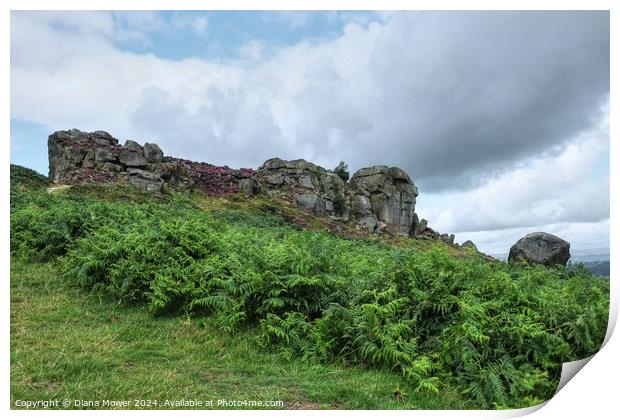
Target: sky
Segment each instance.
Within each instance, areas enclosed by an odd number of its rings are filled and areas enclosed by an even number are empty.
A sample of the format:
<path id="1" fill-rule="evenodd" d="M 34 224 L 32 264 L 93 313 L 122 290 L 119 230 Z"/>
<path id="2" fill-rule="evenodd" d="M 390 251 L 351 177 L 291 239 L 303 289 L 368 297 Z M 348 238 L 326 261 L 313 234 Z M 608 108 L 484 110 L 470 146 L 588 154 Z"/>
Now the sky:
<path id="1" fill-rule="evenodd" d="M 147 12 L 60 12 L 11 11 L 11 161 L 47 174 L 47 137 L 52 131 L 78 128 L 84 131 L 105 130 L 117 138 L 158 143 L 167 155 L 234 167 L 257 167 L 270 157 L 303 158 L 331 169 L 344 159 L 351 171 L 377 164 L 401 167 L 411 175 L 419 190 L 416 212 L 437 231 L 455 234 L 457 242 L 473 239 L 479 249 L 490 254 L 504 254 L 517 239 L 532 231 L 546 231 L 568 240 L 574 253 L 609 249 L 610 186 L 609 181 L 609 13 L 588 11 L 486 12 L 368 12 L 356 11 L 302 12 Z"/>

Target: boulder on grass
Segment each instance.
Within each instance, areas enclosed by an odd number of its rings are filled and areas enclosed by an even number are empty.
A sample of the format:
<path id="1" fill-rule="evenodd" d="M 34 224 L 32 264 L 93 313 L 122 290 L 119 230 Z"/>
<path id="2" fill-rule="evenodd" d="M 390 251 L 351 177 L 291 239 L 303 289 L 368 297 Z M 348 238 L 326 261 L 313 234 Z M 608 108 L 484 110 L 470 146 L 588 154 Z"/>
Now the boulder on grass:
<path id="1" fill-rule="evenodd" d="M 463 248 L 467 248 L 475 250 L 473 251 L 478 251 L 478 250 L 475 244 L 471 240 L 468 240 L 461 244 L 462 249 Z"/>
<path id="2" fill-rule="evenodd" d="M 518 262 L 523 261 L 529 264 L 542 264 L 546 266 L 562 265 L 565 266 L 570 257 L 570 243 L 556 236 L 543 232 L 535 232 L 527 235 L 516 242 L 510 249 L 508 260 L 510 262 Z"/>

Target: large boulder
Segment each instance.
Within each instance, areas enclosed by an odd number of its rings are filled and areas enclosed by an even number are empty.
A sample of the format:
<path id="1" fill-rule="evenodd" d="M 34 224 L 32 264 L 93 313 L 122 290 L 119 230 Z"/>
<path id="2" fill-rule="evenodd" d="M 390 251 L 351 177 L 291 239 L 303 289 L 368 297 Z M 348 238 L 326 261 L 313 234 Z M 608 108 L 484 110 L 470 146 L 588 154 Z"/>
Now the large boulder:
<path id="1" fill-rule="evenodd" d="M 527 235 L 516 242 L 510 249 L 508 260 L 510 262 L 519 262 L 523 261 L 530 264 L 542 264 L 546 266 L 562 265 L 566 265 L 570 257 L 570 243 L 556 236 L 543 232 L 535 232 Z"/>
<path id="2" fill-rule="evenodd" d="M 128 168 L 126 172 L 130 175 L 128 180 L 145 192 L 160 192 L 163 185 L 163 181 L 158 173 L 136 168 Z"/>
<path id="3" fill-rule="evenodd" d="M 354 173 L 349 182 L 352 197 L 353 209 L 352 217 L 364 221 L 363 225 L 368 228 L 369 222 L 373 218 L 386 225 L 382 230 L 405 236 L 409 235 L 414 221 L 416 197 L 419 192 L 410 177 L 401 168 L 378 165 L 361 169 Z"/>
<path id="4" fill-rule="evenodd" d="M 152 163 L 158 163 L 162 162 L 163 158 L 163 152 L 160 147 L 156 144 L 148 142 L 144 144 L 143 150 L 144 156 L 147 162 Z"/>
<path id="5" fill-rule="evenodd" d="M 474 242 L 471 241 L 471 240 L 467 240 L 461 244 L 461 247 L 471 249 L 477 252 L 478 251 L 477 247 Z"/>
<path id="6" fill-rule="evenodd" d="M 246 197 L 250 197 L 259 192 L 259 189 L 257 184 L 253 179 L 249 178 L 244 178 L 246 179 L 240 179 L 239 182 L 239 189 Z"/>
<path id="7" fill-rule="evenodd" d="M 289 195 L 301 206 L 317 215 L 327 215 L 348 220 L 349 206 L 345 182 L 334 172 L 302 159 L 288 161 L 278 158 L 273 158 L 266 161 L 256 172 L 256 178 L 262 190 L 268 193 L 279 192 Z"/>
<path id="8" fill-rule="evenodd" d="M 124 150 L 120 151 L 119 159 L 122 164 L 128 167 L 142 167 L 146 165 L 147 161 L 144 156 L 144 152 L 143 147 L 136 142 L 131 140 L 127 140 L 124 146 Z"/>

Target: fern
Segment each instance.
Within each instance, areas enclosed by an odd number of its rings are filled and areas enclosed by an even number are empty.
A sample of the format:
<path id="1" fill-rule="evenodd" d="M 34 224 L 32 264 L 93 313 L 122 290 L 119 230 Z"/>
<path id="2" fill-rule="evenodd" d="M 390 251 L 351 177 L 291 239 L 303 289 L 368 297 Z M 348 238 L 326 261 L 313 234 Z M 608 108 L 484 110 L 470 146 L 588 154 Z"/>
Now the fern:
<path id="1" fill-rule="evenodd" d="M 79 195 L 50 195 L 40 191 L 14 190 L 11 197 L 11 254 L 19 258 L 59 260 L 65 277 L 83 289 L 112 296 L 121 303 L 141 302 L 156 315 L 167 312 L 209 318 L 224 331 L 232 332 L 242 328 L 259 328 L 261 344 L 290 356 L 395 371 L 420 392 L 439 393 L 445 387 L 456 387 L 479 408 L 519 407 L 541 402 L 552 395 L 563 362 L 583 358 L 597 351 L 606 333 L 610 283 L 580 270 L 549 269 L 544 267 L 518 267 L 483 261 L 472 255 L 465 258 L 455 257 L 441 243 L 422 253 L 407 247 L 393 247 L 369 241 L 341 239 L 322 233 L 295 230 L 272 216 L 231 211 L 207 212 L 198 209 L 184 196 L 172 196 L 163 201 L 145 200 L 130 202 Z"/>

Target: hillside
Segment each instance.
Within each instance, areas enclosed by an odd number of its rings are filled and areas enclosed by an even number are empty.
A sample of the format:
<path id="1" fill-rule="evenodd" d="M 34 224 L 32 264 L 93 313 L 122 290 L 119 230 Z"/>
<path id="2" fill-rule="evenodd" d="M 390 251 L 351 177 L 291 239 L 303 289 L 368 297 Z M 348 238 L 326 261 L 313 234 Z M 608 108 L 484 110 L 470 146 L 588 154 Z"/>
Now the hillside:
<path id="1" fill-rule="evenodd" d="M 610 261 L 585 261 L 581 263 L 585 269 L 595 275 L 599 276 L 610 277 Z"/>
<path id="2" fill-rule="evenodd" d="M 276 195 L 210 194 L 197 188 L 152 194 L 128 182 L 85 182 L 48 192 L 42 176 L 11 165 L 11 317 L 11 403 L 19 399 L 85 398 L 118 399 L 148 397 L 161 399 L 236 397 L 240 399 L 283 400 L 285 408 L 511 408 L 535 405 L 553 396 L 562 363 L 594 354 L 604 338 L 608 315 L 609 283 L 581 269 L 534 267 L 492 261 L 472 249 L 457 247 L 441 239 L 430 240 L 393 234 L 363 234 L 349 223 L 310 212 Z"/>

